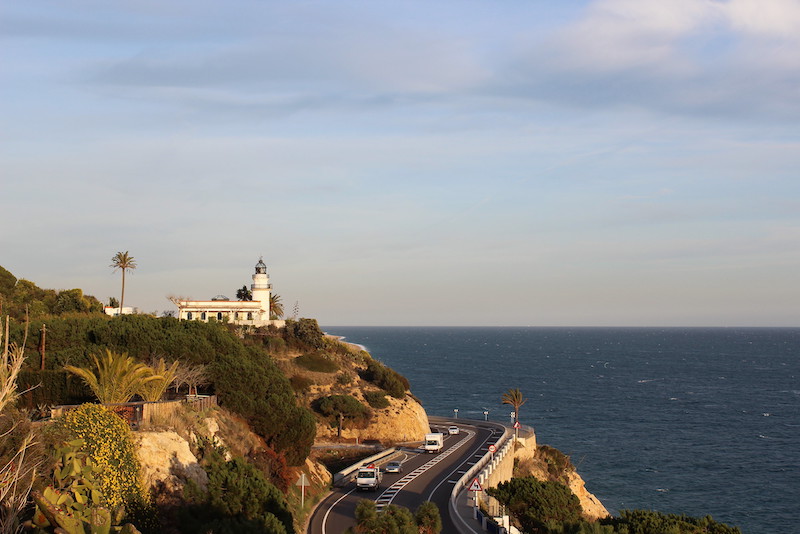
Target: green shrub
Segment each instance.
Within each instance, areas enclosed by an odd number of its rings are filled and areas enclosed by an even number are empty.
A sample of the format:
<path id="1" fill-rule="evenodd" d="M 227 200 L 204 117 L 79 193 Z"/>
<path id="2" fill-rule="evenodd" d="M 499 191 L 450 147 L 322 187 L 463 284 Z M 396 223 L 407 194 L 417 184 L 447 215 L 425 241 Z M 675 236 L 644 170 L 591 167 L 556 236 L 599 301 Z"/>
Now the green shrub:
<path id="1" fill-rule="evenodd" d="M 390 402 L 385 396 L 385 392 L 381 391 L 369 391 L 364 394 L 365 399 L 370 406 L 375 409 L 382 409 L 386 408 L 390 406 Z"/>
<path id="2" fill-rule="evenodd" d="M 370 410 L 355 398 L 349 395 L 333 395 L 316 399 L 312 404 L 312 408 L 323 416 L 333 419 L 338 418 L 339 414 L 352 421 L 360 422 L 364 422 L 368 420 L 370 415 Z"/>
<path id="3" fill-rule="evenodd" d="M 322 349 L 325 345 L 324 334 L 317 323 L 316 319 L 301 318 L 297 320 L 287 320 L 283 331 L 286 342 L 292 346 L 302 348 Z"/>
<path id="4" fill-rule="evenodd" d="M 50 406 L 64 404 L 73 405 L 93 401 L 95 397 L 83 380 L 61 369 L 55 370 L 50 369 L 40 370 L 27 369 L 20 372 L 18 379 L 19 390 L 25 392 L 21 397 L 21 401 L 27 408 L 33 408 L 42 405 Z"/>
<path id="5" fill-rule="evenodd" d="M 295 391 L 300 392 L 304 392 L 310 389 L 310 388 L 315 382 L 309 378 L 305 377 L 301 375 L 294 375 L 289 379 L 292 387 Z"/>
<path id="6" fill-rule="evenodd" d="M 263 436 L 271 447 L 284 454 L 290 465 L 301 465 L 308 455 L 315 436 L 316 426 L 314 416 L 306 409 L 297 405 L 292 387 L 288 379 L 270 359 L 259 360 L 255 355 L 244 359 L 237 359 L 234 355 L 220 354 L 211 366 L 216 388 L 222 404 L 229 409 L 245 417 L 251 425 L 255 432 Z"/>
<path id="7" fill-rule="evenodd" d="M 262 472 L 241 458 L 235 458 L 226 462 L 219 452 L 211 449 L 202 462 L 209 479 L 207 492 L 203 493 L 196 485 L 190 485 L 187 491 L 187 497 L 193 503 L 182 512 L 181 528 L 183 532 L 250 532 L 260 534 L 274 534 L 293 533 L 292 517 L 282 493 L 266 479 Z"/>
<path id="8" fill-rule="evenodd" d="M 343 371 L 336 376 L 336 383 L 345 386 L 351 384 L 354 378 L 352 374 L 346 371 Z"/>
<path id="9" fill-rule="evenodd" d="M 500 483 L 497 487 L 486 489 L 487 493 L 495 498 L 502 504 L 508 507 L 511 514 L 522 526 L 524 531 L 539 532 L 549 532 L 547 524 L 570 522 L 576 523 L 581 521 L 582 508 L 579 500 L 567 486 L 558 482 L 548 481 L 541 482 L 533 477 L 513 478 L 509 481 Z"/>
<path id="10" fill-rule="evenodd" d="M 363 499 L 357 505 L 355 511 L 356 527 L 347 530 L 345 534 L 381 534 L 386 533 L 409 534 L 439 534 L 442 528 L 442 524 L 439 510 L 435 503 L 428 501 L 420 505 L 414 515 L 405 507 L 394 505 L 388 505 L 379 512 L 374 501 Z"/>
<path id="11" fill-rule="evenodd" d="M 295 358 L 294 362 L 298 365 L 310 371 L 326 373 L 333 373 L 339 371 L 339 365 L 334 361 L 325 352 L 317 351 L 318 352 L 307 353 Z"/>
<path id="12" fill-rule="evenodd" d="M 385 366 L 374 359 L 370 359 L 367 364 L 367 368 L 361 373 L 364 379 L 373 383 L 391 395 L 396 398 L 403 398 L 406 392 L 410 387 L 407 379 L 395 371 Z"/>
<path id="13" fill-rule="evenodd" d="M 622 510 L 619 517 L 601 520 L 601 523 L 612 525 L 616 532 L 625 532 L 629 534 L 647 534 L 654 532 L 676 534 L 695 534 L 699 533 L 718 534 L 741 534 L 741 529 L 717 522 L 710 516 L 696 518 L 683 515 L 669 514 L 646 510 Z"/>
<path id="14" fill-rule="evenodd" d="M 540 445 L 536 451 L 536 456 L 544 460 L 547 466 L 548 473 L 550 480 L 557 481 L 566 482 L 567 474 L 576 470 L 569 457 L 559 450 L 553 447 L 546 445 Z"/>

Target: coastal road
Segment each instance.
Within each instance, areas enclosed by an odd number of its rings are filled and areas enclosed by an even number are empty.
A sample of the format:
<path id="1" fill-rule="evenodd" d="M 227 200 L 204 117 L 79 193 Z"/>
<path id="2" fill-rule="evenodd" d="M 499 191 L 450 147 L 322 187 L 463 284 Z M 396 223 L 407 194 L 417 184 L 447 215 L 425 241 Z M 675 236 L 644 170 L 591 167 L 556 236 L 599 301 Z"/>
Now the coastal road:
<path id="1" fill-rule="evenodd" d="M 430 417 L 431 430 L 445 433 L 444 447 L 440 453 L 432 454 L 416 449 L 402 449 L 391 459 L 403 461 L 401 474 L 384 473 L 380 489 L 375 492 L 361 492 L 357 490 L 353 481 L 333 490 L 316 508 L 309 522 L 308 534 L 340 534 L 355 524 L 354 514 L 357 503 L 364 498 L 375 500 L 379 508 L 389 504 L 393 504 L 409 508 L 412 512 L 422 503 L 429 500 L 438 505 L 443 521 L 443 532 L 454 533 L 459 531 L 450 515 L 448 502 L 455 482 L 487 452 L 487 447 L 503 434 L 504 426 L 495 423 Z M 461 428 L 458 435 L 448 435 L 446 428 L 453 424 Z"/>

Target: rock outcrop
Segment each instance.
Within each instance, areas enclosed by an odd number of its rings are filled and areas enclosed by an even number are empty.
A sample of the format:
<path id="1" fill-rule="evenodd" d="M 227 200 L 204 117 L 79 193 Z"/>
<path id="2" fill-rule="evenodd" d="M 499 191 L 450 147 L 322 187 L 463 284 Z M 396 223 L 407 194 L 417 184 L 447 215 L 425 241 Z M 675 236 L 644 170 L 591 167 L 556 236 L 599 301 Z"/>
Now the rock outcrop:
<path id="1" fill-rule="evenodd" d="M 600 500 L 585 488 L 585 482 L 577 472 L 573 471 L 566 475 L 568 479 L 568 486 L 571 490 L 580 500 L 583 510 L 583 515 L 585 519 L 592 521 L 602 518 L 609 517 L 609 513 Z"/>
<path id="2" fill-rule="evenodd" d="M 419 441 L 423 440 L 426 433 L 430 432 L 428 417 L 423 407 L 411 395 L 406 395 L 402 400 L 386 396 L 390 403 L 389 408 L 379 409 L 373 409 L 369 424 L 361 428 L 347 428 L 347 422 L 342 432 L 342 438 L 349 439 L 356 439 L 360 441 L 371 440 L 379 441 L 384 444 Z M 317 423 L 317 441 L 323 441 L 336 438 L 338 429 L 332 427 L 323 420 Z M 354 390 L 350 393 L 365 404 L 363 393 L 359 390 Z"/>
<path id="3" fill-rule="evenodd" d="M 191 451 L 188 441 L 172 430 L 162 432 L 136 432 L 135 434 L 139 441 L 138 453 L 146 486 L 159 488 L 163 491 L 169 493 L 181 490 L 188 481 L 192 480 L 202 488 L 207 487 L 208 479 L 206 474 Z"/>
<path id="4" fill-rule="evenodd" d="M 610 515 L 600 500 L 586 489 L 585 482 L 570 463 L 568 467 L 559 470 L 555 478 L 551 467 L 541 454 L 537 454 L 537 447 L 535 437 L 528 439 L 526 443 L 515 452 L 515 459 L 519 462 L 515 472 L 515 476 L 533 476 L 539 480 L 553 480 L 554 478 L 568 486 L 573 493 L 577 496 L 583 509 L 583 516 L 586 520 L 593 521 Z"/>

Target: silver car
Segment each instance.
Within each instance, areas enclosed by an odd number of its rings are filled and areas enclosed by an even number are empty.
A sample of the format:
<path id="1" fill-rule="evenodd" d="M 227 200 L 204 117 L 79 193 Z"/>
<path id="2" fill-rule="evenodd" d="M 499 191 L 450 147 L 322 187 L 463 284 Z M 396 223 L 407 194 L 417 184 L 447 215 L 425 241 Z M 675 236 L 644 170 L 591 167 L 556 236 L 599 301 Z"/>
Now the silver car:
<path id="1" fill-rule="evenodd" d="M 397 461 L 391 461 L 386 464 L 384 471 L 387 473 L 402 473 L 402 466 L 401 462 Z"/>
<path id="2" fill-rule="evenodd" d="M 458 435 L 460 431 L 458 427 L 456 426 L 450 426 L 448 429 L 448 434 L 451 435 Z"/>

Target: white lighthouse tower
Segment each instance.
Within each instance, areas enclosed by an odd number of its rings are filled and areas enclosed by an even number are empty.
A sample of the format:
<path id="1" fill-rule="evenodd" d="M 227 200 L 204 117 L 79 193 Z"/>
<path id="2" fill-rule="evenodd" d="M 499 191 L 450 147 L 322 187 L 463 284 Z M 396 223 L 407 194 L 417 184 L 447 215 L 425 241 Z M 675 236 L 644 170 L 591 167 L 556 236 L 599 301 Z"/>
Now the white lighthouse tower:
<path id="1" fill-rule="evenodd" d="M 270 326 L 281 328 L 285 326 L 285 320 L 270 320 L 270 308 L 271 286 L 263 258 L 260 258 L 255 267 L 255 272 L 252 276 L 251 295 L 252 300 L 240 301 L 230 301 L 227 297 L 220 295 L 208 301 L 180 300 L 175 301 L 178 308 L 178 318 L 182 320 L 199 320 L 205 322 L 212 320 L 247 326 L 259 327 Z"/>
<path id="2" fill-rule="evenodd" d="M 265 321 L 270 321 L 270 301 L 271 285 L 269 282 L 269 277 L 266 265 L 263 261 L 263 257 L 261 257 L 255 267 L 255 272 L 252 276 L 253 283 L 251 285 L 252 300 L 261 303 L 261 315 L 258 320 Z"/>

